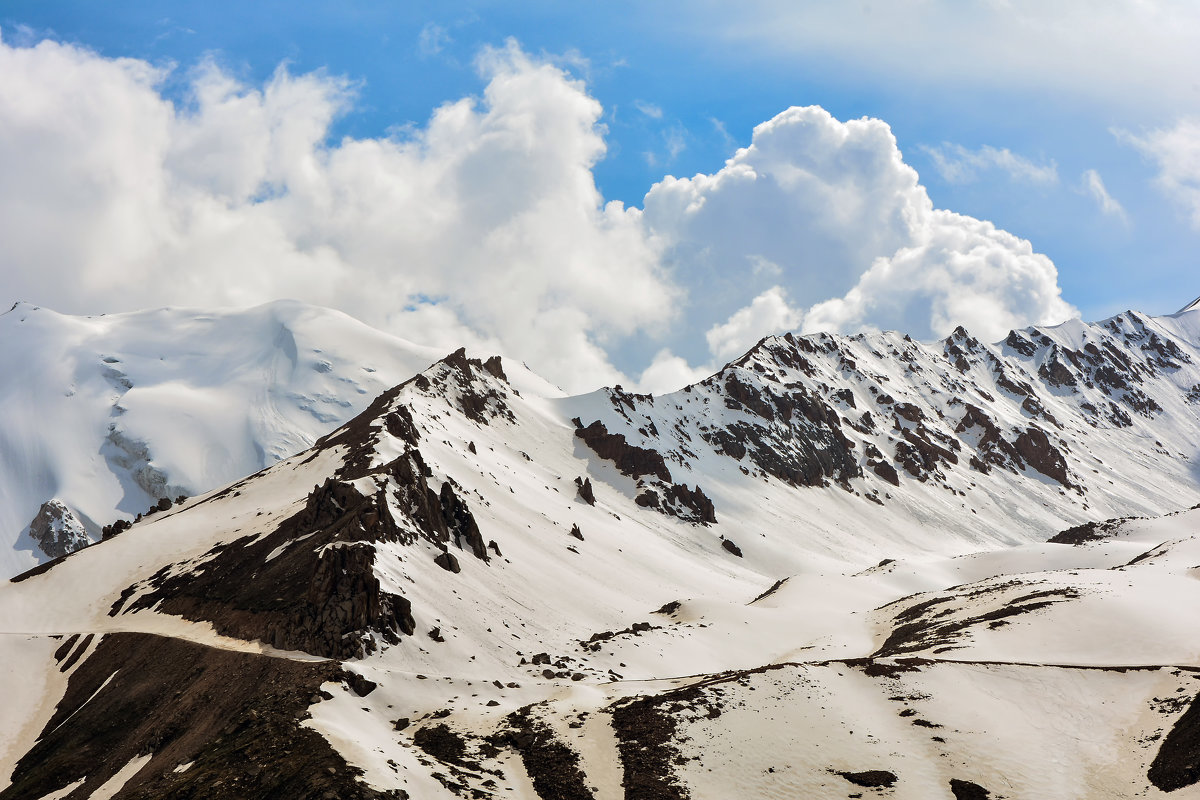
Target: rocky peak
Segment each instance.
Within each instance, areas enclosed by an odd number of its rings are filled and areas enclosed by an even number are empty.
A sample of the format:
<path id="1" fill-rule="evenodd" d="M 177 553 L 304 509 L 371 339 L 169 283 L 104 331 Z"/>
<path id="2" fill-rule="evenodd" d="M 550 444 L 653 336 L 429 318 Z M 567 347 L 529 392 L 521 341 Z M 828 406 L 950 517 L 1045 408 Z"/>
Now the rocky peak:
<path id="1" fill-rule="evenodd" d="M 56 558 L 66 555 L 89 545 L 91 540 L 84 526 L 70 509 L 58 499 L 52 499 L 43 503 L 37 514 L 29 525 L 29 535 L 47 557 Z"/>

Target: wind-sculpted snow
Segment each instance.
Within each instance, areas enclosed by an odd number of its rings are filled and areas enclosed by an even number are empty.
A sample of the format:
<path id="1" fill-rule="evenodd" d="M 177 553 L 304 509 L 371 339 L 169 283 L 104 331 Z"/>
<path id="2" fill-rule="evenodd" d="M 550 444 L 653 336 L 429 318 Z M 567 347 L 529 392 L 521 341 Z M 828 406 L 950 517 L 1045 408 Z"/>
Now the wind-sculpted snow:
<path id="1" fill-rule="evenodd" d="M 516 364 L 453 353 L 384 393 L 308 449 L 212 493 L 186 499 L 0 588 L 0 666 L 18 682 L 12 707 L 0 709 L 0 779 L 13 775 L 0 797 L 84 796 L 104 781 L 125 780 L 113 797 L 254 797 L 533 798 L 1158 797 L 1193 789 L 1200 646 L 1190 609 L 1200 604 L 1200 509 L 1196 469 L 1200 318 L 1123 315 L 1105 323 L 1020 331 L 994 347 L 961 332 L 927 345 L 896 335 L 770 337 L 705 382 L 658 398 L 614 388 L 567 399 L 538 394 Z M 89 766 L 88 741 L 118 754 L 101 769 Z"/>

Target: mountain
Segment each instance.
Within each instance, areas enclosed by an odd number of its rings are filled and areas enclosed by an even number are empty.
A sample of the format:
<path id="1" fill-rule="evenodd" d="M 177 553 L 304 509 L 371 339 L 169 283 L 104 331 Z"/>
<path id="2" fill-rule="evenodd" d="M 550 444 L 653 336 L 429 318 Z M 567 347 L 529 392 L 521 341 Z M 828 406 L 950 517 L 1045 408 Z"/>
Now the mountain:
<path id="1" fill-rule="evenodd" d="M 160 500 L 212 490 L 292 455 L 364 409 L 376 395 L 434 362 L 442 353 L 384 334 L 338 312 L 289 301 L 243 310 L 167 309 L 90 317 L 69 316 L 19 302 L 0 318 L 0 492 L 0 574 L 8 577 L 100 536 L 102 526 L 143 513 Z"/>
<path id="2" fill-rule="evenodd" d="M 1192 791 L 1200 777 L 1200 662 L 1189 608 L 1200 599 L 1196 456 L 1200 434 L 1200 310 L 1155 319 L 1131 311 L 1103 322 L 1015 331 L 1000 345 L 981 344 L 964 330 L 927 345 L 896 334 L 770 337 L 706 381 L 657 398 L 612 388 L 577 397 L 552 396 L 513 363 L 453 353 L 376 397 L 361 413 L 300 452 L 217 490 L 182 501 L 0 586 L 0 661 L 13 698 L 0 708 L 0 798 L 302 798 L 1155 797 Z"/>

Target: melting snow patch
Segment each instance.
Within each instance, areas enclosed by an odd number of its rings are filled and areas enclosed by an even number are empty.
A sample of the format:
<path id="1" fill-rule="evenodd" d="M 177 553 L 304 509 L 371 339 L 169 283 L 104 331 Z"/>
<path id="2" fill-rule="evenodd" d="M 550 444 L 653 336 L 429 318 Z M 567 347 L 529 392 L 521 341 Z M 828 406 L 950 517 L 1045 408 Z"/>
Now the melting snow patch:
<path id="1" fill-rule="evenodd" d="M 92 794 L 88 800 L 111 800 L 124 786 L 126 782 L 136 774 L 153 758 L 153 754 L 136 757 L 130 761 Z"/>

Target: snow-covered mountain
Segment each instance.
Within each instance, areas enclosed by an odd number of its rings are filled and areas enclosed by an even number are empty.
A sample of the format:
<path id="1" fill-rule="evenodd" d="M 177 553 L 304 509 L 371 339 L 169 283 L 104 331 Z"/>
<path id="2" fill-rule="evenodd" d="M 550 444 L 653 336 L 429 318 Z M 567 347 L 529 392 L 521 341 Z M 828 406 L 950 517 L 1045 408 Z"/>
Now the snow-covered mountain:
<path id="1" fill-rule="evenodd" d="M 961 332 L 928 345 L 898 335 L 771 337 L 706 381 L 658 398 L 612 389 L 572 398 L 556 397 L 514 364 L 454 353 L 378 396 L 362 413 L 305 450 L 251 476 L 146 517 L 124 531 L 0 586 L 0 666 L 13 696 L 0 712 L 0 798 L 403 798 L 1146 797 L 1195 795 L 1200 777 L 1200 630 L 1188 610 L 1199 601 L 1200 502 L 1200 309 L 1157 319 L 1130 312 L 1097 324 L 1017 331 L 994 347 Z"/>
<path id="2" fill-rule="evenodd" d="M 298 451 L 361 411 L 375 396 L 445 355 L 381 333 L 341 313 L 292 302 L 278 302 L 246 310 L 168 309 L 91 317 L 68 316 L 21 303 L 0 316 L 0 553 L 0 574 L 6 577 L 29 568 L 79 541 L 99 539 L 102 526 L 143 513 L 159 500 L 206 491 L 252 473 Z M 32 522 L 51 513 L 72 531 L 68 537 Z"/>

